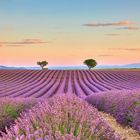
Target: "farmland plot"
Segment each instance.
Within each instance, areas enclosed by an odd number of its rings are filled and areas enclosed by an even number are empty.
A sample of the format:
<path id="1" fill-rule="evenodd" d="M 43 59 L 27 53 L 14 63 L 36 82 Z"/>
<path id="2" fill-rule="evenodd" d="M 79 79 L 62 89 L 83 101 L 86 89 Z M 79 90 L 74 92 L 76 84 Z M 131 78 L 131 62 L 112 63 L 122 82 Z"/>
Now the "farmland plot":
<path id="1" fill-rule="evenodd" d="M 86 70 L 41 70 L 43 71 L 37 70 L 0 70 L 0 98 L 3 97 L 25 97 L 46 98 L 51 97 L 58 94 L 72 94 L 76 95 L 81 98 L 84 98 L 94 93 L 109 91 L 114 90 L 120 90 L 124 89 L 129 90 L 136 89 L 140 88 L 140 72 L 138 71 L 134 71 L 126 70 L 128 71 L 110 70 L 96 70 L 92 71 Z"/>

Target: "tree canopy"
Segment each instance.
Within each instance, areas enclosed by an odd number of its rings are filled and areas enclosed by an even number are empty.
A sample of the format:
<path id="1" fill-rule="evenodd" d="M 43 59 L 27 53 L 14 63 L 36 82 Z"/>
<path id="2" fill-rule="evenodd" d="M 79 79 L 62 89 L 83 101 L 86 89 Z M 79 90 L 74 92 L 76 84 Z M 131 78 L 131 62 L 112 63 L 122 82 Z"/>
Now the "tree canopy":
<path id="1" fill-rule="evenodd" d="M 40 66 L 42 70 L 46 68 L 44 68 L 48 63 L 47 61 L 43 61 L 39 62 L 41 61 L 37 62 L 37 66 L 38 64 Z"/>
<path id="2" fill-rule="evenodd" d="M 88 59 L 83 62 L 83 63 L 88 66 L 89 69 L 94 68 L 97 64 L 96 60 L 92 59 Z"/>

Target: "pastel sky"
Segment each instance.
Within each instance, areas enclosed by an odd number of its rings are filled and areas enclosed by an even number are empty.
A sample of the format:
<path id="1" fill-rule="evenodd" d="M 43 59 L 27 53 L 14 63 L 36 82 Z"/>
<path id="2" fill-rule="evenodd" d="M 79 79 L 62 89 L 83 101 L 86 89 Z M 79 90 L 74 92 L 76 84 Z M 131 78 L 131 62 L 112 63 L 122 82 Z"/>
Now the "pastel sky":
<path id="1" fill-rule="evenodd" d="M 140 63 L 140 0 L 0 0 L 0 65 L 17 66 L 35 66 L 37 61 L 46 60 L 49 62 L 49 65 L 54 65 L 58 66 L 63 65 L 82 65 L 83 61 L 88 58 L 92 58 L 97 60 L 98 64 L 117 64 Z"/>

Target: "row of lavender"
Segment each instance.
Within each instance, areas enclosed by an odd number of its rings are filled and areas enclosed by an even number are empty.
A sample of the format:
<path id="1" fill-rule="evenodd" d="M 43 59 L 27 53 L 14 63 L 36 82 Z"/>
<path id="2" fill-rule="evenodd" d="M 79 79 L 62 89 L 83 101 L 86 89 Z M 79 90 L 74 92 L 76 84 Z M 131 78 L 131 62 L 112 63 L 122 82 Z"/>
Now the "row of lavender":
<path id="1" fill-rule="evenodd" d="M 19 118 L 16 120 L 15 124 L 11 126 L 11 128 L 7 130 L 7 134 L 3 133 L 2 134 L 1 140 L 55 140 L 94 140 L 102 140 L 121 140 L 125 139 L 123 138 L 114 132 L 114 131 L 109 125 L 106 121 L 101 118 L 97 110 L 86 102 L 79 98 L 75 96 L 69 95 L 62 95 L 58 96 L 58 95 L 46 100 L 42 100 L 31 109 L 27 112 L 25 112 L 21 113 Z"/>
<path id="2" fill-rule="evenodd" d="M 114 116 L 119 123 L 126 125 L 128 125 L 135 129 L 139 132 L 140 132 L 140 90 L 121 90 L 123 91 L 118 91 L 104 92 L 99 94 L 95 94 L 88 96 L 85 100 L 89 103 L 93 105 L 100 110 L 108 113 Z"/>
<path id="3" fill-rule="evenodd" d="M 96 71 L 80 70 L 67 71 L 55 70 L 40 71 L 26 70 L 1 70 L 0 73 L 0 97 L 33 97 L 37 98 L 41 97 L 46 98 L 54 96 L 52 95 L 63 93 L 68 94 L 70 93 L 75 94 L 80 97 L 83 98 L 93 93 L 94 93 L 113 90 L 132 89 L 139 88 L 140 86 L 140 73 L 136 71 L 135 72 L 129 71 L 120 71 L 94 70 Z"/>

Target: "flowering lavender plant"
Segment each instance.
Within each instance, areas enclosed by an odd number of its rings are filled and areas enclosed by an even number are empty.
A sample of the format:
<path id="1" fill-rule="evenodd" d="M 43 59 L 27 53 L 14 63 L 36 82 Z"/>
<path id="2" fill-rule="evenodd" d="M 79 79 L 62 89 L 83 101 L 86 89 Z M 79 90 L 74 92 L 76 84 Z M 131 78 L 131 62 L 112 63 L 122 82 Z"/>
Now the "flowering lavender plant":
<path id="1" fill-rule="evenodd" d="M 133 91 L 127 90 L 123 90 L 121 91 L 117 91 L 105 92 L 97 94 L 93 94 L 85 99 L 87 101 L 91 104 L 98 108 L 98 109 L 106 112 L 111 114 L 116 118 L 119 123 L 126 125 L 132 126 L 132 127 L 140 132 L 140 96 L 140 90 L 131 90 Z"/>
<path id="2" fill-rule="evenodd" d="M 5 127 L 9 128 L 12 123 L 14 123 L 14 120 L 19 116 L 21 112 L 26 110 L 28 107 L 28 109 L 32 107 L 35 103 L 35 99 L 34 101 L 29 99 L 27 100 L 28 99 L 24 99 L 16 98 L 18 99 L 8 98 L 1 98 L 0 101 L 0 131 L 6 132 Z"/>
<path id="3" fill-rule="evenodd" d="M 41 101 L 34 107 L 28 112 L 24 112 L 21 117 L 19 117 L 16 121 L 16 125 L 12 126 L 9 131 L 7 129 L 7 134 L 3 134 L 3 140 L 94 140 L 119 140 L 121 139 L 118 135 L 114 133 L 114 131 L 100 116 L 97 110 L 86 102 L 82 100 L 77 97 L 70 95 L 62 95 L 60 96 L 56 96 L 47 100 L 48 101 Z"/>

